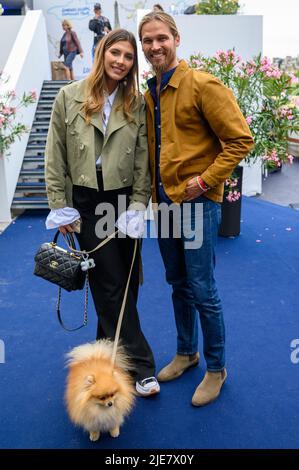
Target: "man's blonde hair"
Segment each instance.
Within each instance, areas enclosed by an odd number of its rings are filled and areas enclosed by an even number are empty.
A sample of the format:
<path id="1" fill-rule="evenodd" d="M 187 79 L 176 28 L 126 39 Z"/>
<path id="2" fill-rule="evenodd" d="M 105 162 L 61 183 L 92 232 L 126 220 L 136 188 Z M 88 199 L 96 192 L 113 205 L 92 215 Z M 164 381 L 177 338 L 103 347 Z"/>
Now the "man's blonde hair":
<path id="1" fill-rule="evenodd" d="M 177 28 L 177 26 L 172 16 L 164 12 L 160 11 L 152 11 L 144 16 L 141 20 L 139 24 L 138 31 L 140 41 L 142 41 L 142 29 L 144 25 L 152 21 L 160 21 L 168 26 L 174 38 L 178 37 L 179 36 L 179 32 Z"/>

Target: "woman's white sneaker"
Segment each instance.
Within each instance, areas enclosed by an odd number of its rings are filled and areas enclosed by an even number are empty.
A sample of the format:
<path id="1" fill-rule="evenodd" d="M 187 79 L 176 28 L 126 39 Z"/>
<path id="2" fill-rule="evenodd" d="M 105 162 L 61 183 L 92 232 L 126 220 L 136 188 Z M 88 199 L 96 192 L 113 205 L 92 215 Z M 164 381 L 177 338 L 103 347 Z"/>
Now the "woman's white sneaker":
<path id="1" fill-rule="evenodd" d="M 144 397 L 156 394 L 160 392 L 160 386 L 156 378 L 154 377 L 150 377 L 137 381 L 136 384 L 136 390 L 139 395 Z"/>

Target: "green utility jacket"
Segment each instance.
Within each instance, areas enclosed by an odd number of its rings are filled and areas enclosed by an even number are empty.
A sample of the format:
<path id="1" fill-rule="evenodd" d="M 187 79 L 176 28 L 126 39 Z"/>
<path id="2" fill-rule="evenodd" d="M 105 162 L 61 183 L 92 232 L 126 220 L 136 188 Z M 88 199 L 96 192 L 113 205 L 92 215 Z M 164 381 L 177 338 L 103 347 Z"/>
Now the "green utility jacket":
<path id="1" fill-rule="evenodd" d="M 130 123 L 125 118 L 122 108 L 117 109 L 122 102 L 123 89 L 120 85 L 113 104 L 106 132 L 104 134 L 100 113 L 94 113 L 89 126 L 85 121 L 82 106 L 85 100 L 86 86 L 86 79 L 70 84 L 62 88 L 58 94 L 53 107 L 46 147 L 45 175 L 49 205 L 51 209 L 63 208 L 67 206 L 72 207 L 72 184 L 97 189 L 96 161 L 101 154 L 104 190 L 113 190 L 125 187 L 132 186 L 132 192 L 130 208 L 141 209 L 141 204 L 147 206 L 150 195 L 150 181 L 145 106 L 141 98 L 139 104 L 133 114 L 135 121 Z"/>

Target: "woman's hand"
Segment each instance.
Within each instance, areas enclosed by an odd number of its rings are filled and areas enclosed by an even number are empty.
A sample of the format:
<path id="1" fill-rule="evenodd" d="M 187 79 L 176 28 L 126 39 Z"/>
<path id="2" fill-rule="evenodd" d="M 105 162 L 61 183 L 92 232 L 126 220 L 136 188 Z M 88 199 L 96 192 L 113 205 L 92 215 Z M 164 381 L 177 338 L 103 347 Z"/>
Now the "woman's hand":
<path id="1" fill-rule="evenodd" d="M 194 177 L 189 180 L 185 189 L 185 197 L 184 201 L 190 201 L 198 197 L 204 193 L 204 192 L 199 186 L 197 182 L 197 177 Z"/>
<path id="2" fill-rule="evenodd" d="M 66 235 L 67 232 L 73 233 L 74 231 L 74 230 L 71 225 L 72 224 L 66 224 L 68 225 L 61 226 L 60 225 L 59 230 L 62 235 Z"/>

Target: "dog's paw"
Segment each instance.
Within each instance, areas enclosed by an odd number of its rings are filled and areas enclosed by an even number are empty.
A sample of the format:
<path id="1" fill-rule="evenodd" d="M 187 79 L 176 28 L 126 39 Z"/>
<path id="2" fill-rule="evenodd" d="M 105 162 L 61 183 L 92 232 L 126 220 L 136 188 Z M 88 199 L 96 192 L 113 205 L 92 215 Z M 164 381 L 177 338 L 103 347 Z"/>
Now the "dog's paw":
<path id="1" fill-rule="evenodd" d="M 119 436 L 120 432 L 119 427 L 117 427 L 115 428 L 111 430 L 110 429 L 110 433 L 111 437 L 114 437 L 115 438 Z"/>
<path id="2" fill-rule="evenodd" d="M 100 433 L 98 431 L 97 431 L 90 432 L 90 436 L 89 434 L 90 441 L 93 441 L 94 442 L 98 440 L 100 436 Z"/>

